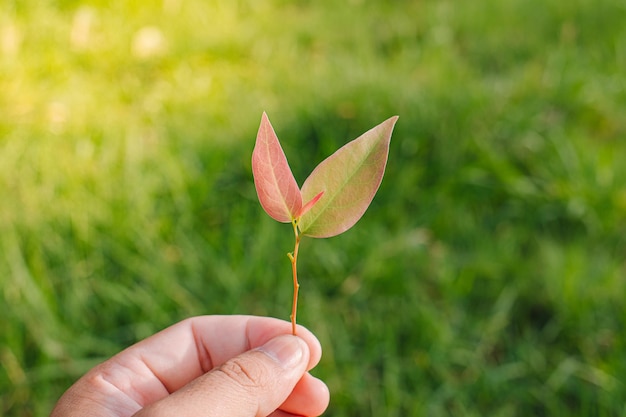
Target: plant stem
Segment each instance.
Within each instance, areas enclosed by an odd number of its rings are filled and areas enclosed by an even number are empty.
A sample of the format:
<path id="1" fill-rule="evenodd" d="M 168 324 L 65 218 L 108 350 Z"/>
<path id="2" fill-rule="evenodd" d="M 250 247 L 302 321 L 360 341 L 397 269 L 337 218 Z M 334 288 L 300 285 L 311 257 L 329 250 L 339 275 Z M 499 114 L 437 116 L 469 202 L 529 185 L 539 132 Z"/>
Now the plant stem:
<path id="1" fill-rule="evenodd" d="M 300 240 L 300 236 L 297 223 L 299 219 L 294 219 L 292 222 L 295 238 L 295 242 L 294 249 L 293 253 L 288 254 L 292 265 L 293 283 L 294 290 L 293 293 L 292 311 L 291 314 L 292 334 L 296 336 L 296 324 L 297 306 L 299 286 L 297 275 L 297 260 Z"/>

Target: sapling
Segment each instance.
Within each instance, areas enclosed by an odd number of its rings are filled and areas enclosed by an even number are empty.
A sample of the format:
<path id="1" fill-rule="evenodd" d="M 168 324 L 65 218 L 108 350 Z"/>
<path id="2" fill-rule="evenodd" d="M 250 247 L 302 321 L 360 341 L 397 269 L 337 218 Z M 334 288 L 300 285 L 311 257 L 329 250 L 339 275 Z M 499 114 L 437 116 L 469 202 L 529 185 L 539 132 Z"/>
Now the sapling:
<path id="1" fill-rule="evenodd" d="M 301 237 L 325 238 L 335 236 L 348 230 L 360 219 L 369 206 L 382 181 L 388 157 L 391 135 L 398 116 L 393 116 L 342 147 L 319 164 L 305 181 L 300 189 L 294 177 L 276 134 L 265 112 L 262 116 L 252 156 L 252 168 L 255 186 L 260 203 L 268 215 L 279 222 L 292 224 L 295 239 L 294 250 L 287 254 L 291 262 L 293 281 L 293 298 L 291 315 L 292 333 L 296 335 L 296 317 L 299 286 L 297 274 L 297 262 Z"/>

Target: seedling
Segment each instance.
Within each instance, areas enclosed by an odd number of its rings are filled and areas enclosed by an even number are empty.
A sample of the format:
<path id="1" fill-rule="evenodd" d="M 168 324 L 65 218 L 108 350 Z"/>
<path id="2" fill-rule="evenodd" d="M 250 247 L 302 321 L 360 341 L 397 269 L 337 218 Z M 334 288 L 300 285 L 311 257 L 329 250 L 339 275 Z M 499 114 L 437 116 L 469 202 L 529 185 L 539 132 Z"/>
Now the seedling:
<path id="1" fill-rule="evenodd" d="M 319 164 L 305 181 L 301 190 L 294 177 L 276 134 L 264 111 L 252 155 L 252 168 L 255 186 L 260 203 L 268 215 L 279 222 L 292 224 L 295 240 L 294 251 L 287 254 L 291 262 L 294 288 L 291 317 L 292 333 L 296 335 L 296 317 L 299 285 L 297 275 L 297 261 L 300 242 L 302 237 L 325 238 L 335 236 L 348 230 L 360 219 L 369 206 L 382 181 L 387 161 L 391 135 L 398 116 L 392 117 L 342 147 Z"/>

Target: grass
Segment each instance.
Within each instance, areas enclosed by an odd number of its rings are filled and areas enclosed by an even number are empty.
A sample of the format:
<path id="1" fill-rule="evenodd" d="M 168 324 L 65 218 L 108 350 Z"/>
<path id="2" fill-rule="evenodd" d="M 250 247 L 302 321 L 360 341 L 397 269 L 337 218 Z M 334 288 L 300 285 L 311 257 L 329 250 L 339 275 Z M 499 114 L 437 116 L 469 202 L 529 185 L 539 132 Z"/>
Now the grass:
<path id="1" fill-rule="evenodd" d="M 44 416 L 67 386 L 90 367 L 132 343 L 186 316 L 202 314 L 258 314 L 289 318 L 291 291 L 287 254 L 292 245 L 289 225 L 278 225 L 265 215 L 255 199 L 249 160 L 262 110 L 268 111 L 300 183 L 315 165 L 339 146 L 392 115 L 400 114 L 384 182 L 367 215 L 348 233 L 329 240 L 303 240 L 300 262 L 301 292 L 299 321 L 320 336 L 325 355 L 316 372 L 331 388 L 330 416 L 505 416 L 546 415 L 615 416 L 626 413 L 626 308 L 626 165 L 626 119 L 626 7 L 618 0 L 460 2 L 434 1 L 361 2 L 215 1 L 84 2 L 79 1 L 3 1 L 0 13 L 0 415 Z"/>

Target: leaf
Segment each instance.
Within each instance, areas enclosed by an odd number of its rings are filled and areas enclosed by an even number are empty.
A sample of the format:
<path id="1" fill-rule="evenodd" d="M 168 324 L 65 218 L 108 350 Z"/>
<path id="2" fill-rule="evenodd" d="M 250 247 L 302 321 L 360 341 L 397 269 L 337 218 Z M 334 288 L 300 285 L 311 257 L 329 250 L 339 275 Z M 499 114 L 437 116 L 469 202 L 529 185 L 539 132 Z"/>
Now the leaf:
<path id="1" fill-rule="evenodd" d="M 305 204 L 302 207 L 297 217 L 300 217 L 309 211 L 319 200 L 323 195 L 325 191 L 321 191 L 309 201 Z"/>
<path id="2" fill-rule="evenodd" d="M 287 223 L 297 217 L 302 207 L 302 198 L 301 193 L 276 134 L 265 112 L 264 111 L 261 121 L 252 155 L 252 168 L 255 186 L 260 203 L 268 215 L 277 221 Z"/>
<path id="3" fill-rule="evenodd" d="M 319 164 L 303 184 L 302 189 L 302 199 L 308 201 L 321 192 L 325 193 L 312 208 L 301 216 L 299 227 L 302 234 L 319 238 L 330 237 L 343 233 L 354 225 L 364 214 L 381 184 L 388 157 L 388 152 L 392 131 L 398 117 L 394 116 L 345 145 Z"/>

